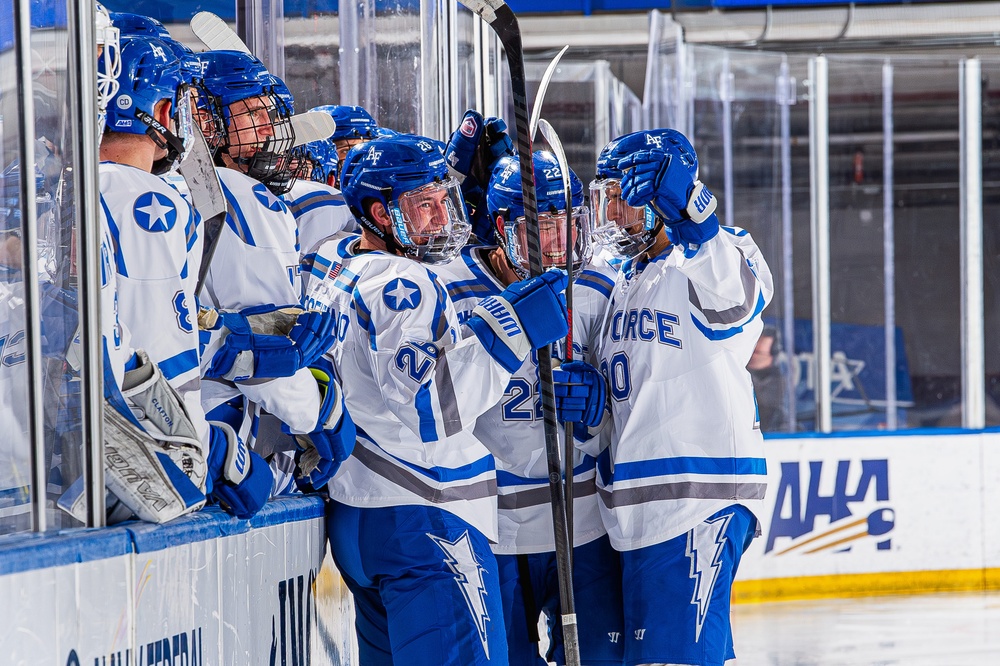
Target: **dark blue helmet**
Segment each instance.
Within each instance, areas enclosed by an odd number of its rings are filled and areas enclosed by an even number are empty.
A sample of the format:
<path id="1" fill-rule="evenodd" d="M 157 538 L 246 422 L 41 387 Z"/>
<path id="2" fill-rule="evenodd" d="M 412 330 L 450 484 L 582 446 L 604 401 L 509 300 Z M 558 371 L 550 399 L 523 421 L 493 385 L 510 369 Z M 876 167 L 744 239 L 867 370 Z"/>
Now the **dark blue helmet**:
<path id="1" fill-rule="evenodd" d="M 161 22 L 151 17 L 138 14 L 121 12 L 110 12 L 111 23 L 119 30 L 120 38 L 135 37 L 171 38 L 169 32 Z"/>
<path id="2" fill-rule="evenodd" d="M 443 263 L 455 257 L 467 240 L 471 230 L 466 215 L 459 183 L 449 175 L 444 157 L 433 141 L 426 137 L 401 134 L 393 137 L 380 138 L 354 147 L 346 156 L 341 175 L 342 192 L 353 214 L 366 229 L 384 241 L 388 250 L 428 263 Z M 390 234 L 383 227 L 387 223 L 375 219 L 374 203 L 380 203 L 389 219 Z"/>
<path id="3" fill-rule="evenodd" d="M 167 169 L 182 158 L 193 141 L 193 126 L 188 86 L 181 68 L 181 63 L 169 45 L 158 39 L 150 37 L 127 37 L 121 39 L 120 57 L 121 69 L 117 79 L 119 84 L 117 93 L 109 100 L 107 111 L 107 130 L 113 132 L 148 135 L 158 146 L 168 151 L 165 163 Z M 155 118 L 155 107 L 163 99 L 171 102 L 175 128 L 164 127 Z M 103 58 L 98 67 L 103 66 Z"/>
<path id="4" fill-rule="evenodd" d="M 217 153 L 224 152 L 247 175 L 266 184 L 270 181 L 290 186 L 280 174 L 288 165 L 288 154 L 294 142 L 290 110 L 279 94 L 283 89 L 283 83 L 276 77 L 269 73 L 261 61 L 249 54 L 238 51 L 209 51 L 199 55 L 203 68 L 202 90 L 205 96 L 204 102 L 211 111 L 214 123 L 218 128 L 218 137 L 210 141 Z M 242 139 L 230 129 L 236 117 L 243 117 L 243 127 L 253 129 L 251 140 Z M 245 137 L 249 132 L 239 133 Z"/>
<path id="5" fill-rule="evenodd" d="M 519 160 L 517 156 L 505 156 L 498 161 L 493 170 L 486 196 L 488 212 L 494 223 L 498 243 L 503 249 L 511 265 L 519 276 L 526 277 L 529 271 L 527 229 L 523 201 Z M 543 267 L 565 267 L 566 235 L 566 201 L 562 171 L 557 159 L 550 151 L 534 151 L 533 158 L 538 218 L 543 257 Z M 574 236 L 573 263 L 574 270 L 579 270 L 590 259 L 590 215 L 584 204 L 582 184 L 574 172 L 569 170 Z"/>

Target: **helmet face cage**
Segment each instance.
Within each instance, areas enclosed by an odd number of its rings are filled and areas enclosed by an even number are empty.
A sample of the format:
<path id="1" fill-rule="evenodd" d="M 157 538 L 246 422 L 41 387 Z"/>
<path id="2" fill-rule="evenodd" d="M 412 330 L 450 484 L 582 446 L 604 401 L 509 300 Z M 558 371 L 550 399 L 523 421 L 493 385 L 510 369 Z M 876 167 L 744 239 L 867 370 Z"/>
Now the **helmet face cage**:
<path id="1" fill-rule="evenodd" d="M 232 102 L 222 111 L 225 121 L 222 146 L 237 166 L 250 177 L 265 183 L 272 181 L 274 186 L 290 188 L 294 178 L 289 170 L 290 162 L 287 158 L 294 141 L 294 137 L 287 105 L 273 93 L 248 97 Z"/>
<path id="2" fill-rule="evenodd" d="M 121 70 L 120 43 L 120 34 L 118 28 L 113 26 L 108 11 L 99 3 L 95 3 L 95 40 L 98 52 L 97 91 L 98 141 L 103 134 L 106 122 L 107 110 L 110 100 L 117 94 L 119 86 L 118 80 Z"/>
<path id="3" fill-rule="evenodd" d="M 444 263 L 454 258 L 465 244 L 471 232 L 471 226 L 467 219 L 460 186 L 455 177 L 449 177 L 440 182 L 432 182 L 402 194 L 390 204 L 388 209 L 392 222 L 394 236 L 406 255 L 429 264 Z"/>
<path id="4" fill-rule="evenodd" d="M 538 226 L 543 269 L 566 267 L 567 229 L 565 209 L 552 212 L 543 212 L 538 214 Z M 504 221 L 504 250 L 517 275 L 523 279 L 529 275 L 530 269 L 528 257 L 528 226 L 525 216 L 520 216 L 512 221 Z M 573 274 L 577 275 L 589 261 L 592 255 L 590 215 L 589 210 L 583 206 L 577 206 L 572 209 L 571 230 L 573 247 L 571 260 Z"/>
<path id="5" fill-rule="evenodd" d="M 467 241 L 471 231 L 457 180 L 449 176 L 444 156 L 429 138 L 410 135 L 400 135 L 393 137 L 378 139 L 352 149 L 343 163 L 341 172 L 344 197 L 352 213 L 366 230 L 383 240 L 388 250 L 428 263 L 443 263 L 455 257 Z M 375 221 L 372 211 L 375 201 L 384 206 L 389 218 L 389 229 L 383 229 L 383 224 Z"/>
<path id="6" fill-rule="evenodd" d="M 508 156 L 501 159 L 494 169 L 487 191 L 487 207 L 496 225 L 497 238 L 516 274 L 523 279 L 529 274 L 528 249 L 528 227 L 524 213 L 519 163 L 517 156 Z M 566 197 L 562 171 L 555 156 L 547 151 L 535 151 L 533 159 L 536 187 L 536 196 L 543 268 L 566 267 Z M 591 223 L 589 211 L 584 204 L 582 184 L 574 173 L 570 171 L 572 252 L 571 262 L 574 273 L 582 269 L 591 258 Z"/>
<path id="7" fill-rule="evenodd" d="M 655 239 L 656 221 L 655 214 L 649 206 L 635 207 L 630 206 L 621 198 L 621 183 L 619 178 L 604 178 L 593 181 L 590 186 L 591 209 L 593 213 L 593 229 L 595 241 L 620 258 L 633 257 L 649 248 Z"/>

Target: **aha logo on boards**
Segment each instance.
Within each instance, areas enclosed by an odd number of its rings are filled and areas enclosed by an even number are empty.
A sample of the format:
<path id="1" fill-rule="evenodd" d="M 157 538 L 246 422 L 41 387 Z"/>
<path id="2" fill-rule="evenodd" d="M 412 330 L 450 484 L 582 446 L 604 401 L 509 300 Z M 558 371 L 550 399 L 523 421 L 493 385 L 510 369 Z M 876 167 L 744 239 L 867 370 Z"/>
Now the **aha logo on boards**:
<path id="1" fill-rule="evenodd" d="M 780 463 L 781 474 L 764 552 L 780 556 L 788 553 L 803 554 L 849 552 L 854 545 L 874 541 L 876 550 L 889 550 L 891 546 L 890 532 L 894 529 L 895 511 L 889 504 L 888 459 L 859 460 L 843 460 L 825 464 L 821 461 Z M 825 494 L 820 490 L 822 481 L 828 488 L 831 475 L 833 479 L 833 493 Z M 818 517 L 825 517 L 827 522 L 817 527 Z M 850 478 L 857 478 L 856 483 L 849 483 Z"/>

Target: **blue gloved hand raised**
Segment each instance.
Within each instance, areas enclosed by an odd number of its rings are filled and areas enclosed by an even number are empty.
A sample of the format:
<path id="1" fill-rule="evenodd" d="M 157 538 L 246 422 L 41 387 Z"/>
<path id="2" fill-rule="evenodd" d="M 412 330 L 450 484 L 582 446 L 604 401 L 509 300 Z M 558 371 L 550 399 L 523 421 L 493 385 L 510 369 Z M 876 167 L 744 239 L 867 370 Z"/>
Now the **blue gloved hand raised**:
<path id="1" fill-rule="evenodd" d="M 568 331 L 568 315 L 565 303 L 566 274 L 559 269 L 547 271 L 539 276 L 513 283 L 498 295 L 488 297 L 475 306 L 468 325 L 493 358 L 510 373 L 516 371 L 532 349 L 536 349 L 565 337 Z"/>
<path id="2" fill-rule="evenodd" d="M 461 124 L 452 134 L 445 152 L 447 162 L 460 181 L 464 199 L 474 233 L 484 242 L 493 242 L 493 225 L 486 210 L 485 193 L 493 167 L 501 157 L 514 154 L 514 145 L 508 133 L 505 121 L 496 117 L 485 118 L 476 110 L 468 110 Z"/>
<path id="3" fill-rule="evenodd" d="M 350 456 L 356 442 L 356 428 L 344 404 L 343 393 L 337 381 L 332 363 L 323 356 L 309 368 L 317 382 L 322 398 L 316 430 L 306 435 L 293 435 L 298 446 L 295 461 L 298 469 L 295 478 L 297 486 L 305 492 L 322 489 L 336 473 L 343 462 Z M 283 426 L 283 430 L 290 435 L 287 427 Z"/>
<path id="4" fill-rule="evenodd" d="M 219 378 L 231 381 L 243 381 L 253 378 L 287 377 L 310 364 L 329 349 L 335 340 L 336 319 L 331 312 L 304 311 L 294 306 L 261 305 L 247 308 L 240 311 L 218 311 L 215 320 L 208 322 L 209 317 L 199 316 L 200 328 L 210 331 L 226 329 L 226 336 L 221 347 L 217 350 L 204 374 L 208 378 Z"/>
<path id="5" fill-rule="evenodd" d="M 208 461 L 211 494 L 225 510 L 240 519 L 249 519 L 261 509 L 269 498 L 273 483 L 273 475 L 267 463 L 262 457 L 250 450 L 230 426 L 222 422 L 211 422 L 211 437 Z"/>
<path id="6" fill-rule="evenodd" d="M 604 377 L 597 368 L 585 362 L 579 361 L 570 361 L 553 370 L 554 390 L 557 415 L 561 422 L 579 423 L 589 427 L 595 427 L 601 423 L 607 403 L 607 390 Z"/>
<path id="7" fill-rule="evenodd" d="M 624 173 L 621 183 L 623 198 L 629 206 L 638 207 L 649 204 L 663 220 L 670 233 L 672 241 L 678 244 L 703 244 L 719 232 L 719 223 L 716 215 L 717 199 L 700 181 L 694 177 L 688 167 L 676 156 L 665 150 L 651 149 L 636 152 L 621 160 L 618 165 Z"/>

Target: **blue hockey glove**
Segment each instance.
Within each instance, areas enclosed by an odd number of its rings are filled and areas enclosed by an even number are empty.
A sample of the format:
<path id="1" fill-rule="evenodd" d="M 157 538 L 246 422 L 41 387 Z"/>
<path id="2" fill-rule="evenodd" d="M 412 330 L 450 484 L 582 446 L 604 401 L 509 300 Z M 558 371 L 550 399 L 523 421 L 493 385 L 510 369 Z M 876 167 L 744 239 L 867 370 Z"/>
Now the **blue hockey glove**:
<path id="1" fill-rule="evenodd" d="M 607 403 L 607 392 L 605 379 L 598 369 L 587 363 L 580 361 L 570 361 L 553 370 L 554 390 L 557 414 L 560 421 L 582 424 L 589 427 L 595 427 L 601 423 Z"/>
<path id="2" fill-rule="evenodd" d="M 564 337 L 568 331 L 568 314 L 566 309 L 564 292 L 567 284 L 567 275 L 560 270 L 549 270 L 541 275 L 512 284 L 499 295 L 488 297 L 475 306 L 468 325 L 493 358 L 510 373 L 516 371 L 532 349 L 540 348 Z"/>
<path id="3" fill-rule="evenodd" d="M 244 381 L 251 378 L 287 377 L 310 364 L 334 343 L 336 320 L 331 312 L 305 312 L 295 307 L 280 307 L 273 305 L 252 306 L 240 311 L 219 311 L 217 319 L 202 327 L 208 330 L 218 330 L 225 328 L 228 332 L 220 349 L 215 354 L 203 376 L 209 378 L 220 378 L 232 381 Z M 200 327 L 207 318 L 199 316 Z"/>
<path id="4" fill-rule="evenodd" d="M 249 519 L 261 509 L 269 498 L 273 482 L 273 475 L 266 461 L 248 448 L 229 425 L 221 422 L 211 422 L 211 438 L 208 463 L 210 477 L 212 481 L 210 492 L 225 510 L 240 519 Z"/>
<path id="5" fill-rule="evenodd" d="M 492 222 L 489 218 L 485 203 L 486 190 L 493 167 L 501 157 L 514 154 L 514 145 L 508 134 L 505 121 L 495 117 L 485 118 L 475 110 L 468 110 L 461 124 L 452 134 L 445 152 L 447 162 L 459 178 L 470 221 L 477 237 L 484 242 L 492 242 L 494 235 Z"/>
<path id="6" fill-rule="evenodd" d="M 623 197 L 629 206 L 639 207 L 649 203 L 663 220 L 670 233 L 672 242 L 683 245 L 691 243 L 700 245 L 715 236 L 719 230 L 719 223 L 716 215 L 717 199 L 700 181 L 694 178 L 686 165 L 667 152 L 657 149 L 635 152 L 619 162 L 619 167 L 624 173 L 621 183 Z"/>
<path id="7" fill-rule="evenodd" d="M 318 384 L 322 398 L 316 430 L 308 435 L 293 435 L 299 448 L 295 455 L 295 460 L 298 470 L 295 483 L 305 492 L 321 489 L 336 473 L 343 462 L 350 456 L 356 442 L 356 428 L 344 404 L 343 393 L 337 381 L 332 363 L 325 358 L 321 358 L 309 369 Z M 287 427 L 283 426 L 284 432 L 291 434 Z"/>

